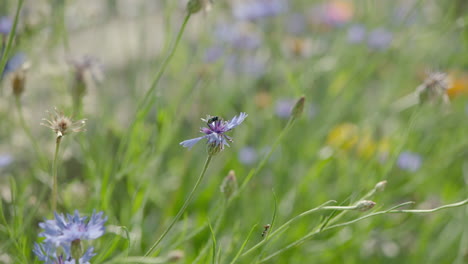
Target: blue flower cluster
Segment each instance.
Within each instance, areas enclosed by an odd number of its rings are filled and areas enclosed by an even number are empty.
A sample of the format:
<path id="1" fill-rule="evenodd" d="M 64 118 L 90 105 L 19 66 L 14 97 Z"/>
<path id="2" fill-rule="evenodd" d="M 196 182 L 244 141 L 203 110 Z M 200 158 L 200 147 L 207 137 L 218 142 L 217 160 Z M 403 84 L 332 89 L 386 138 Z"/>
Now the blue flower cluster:
<path id="1" fill-rule="evenodd" d="M 67 218 L 62 214 L 55 213 L 55 219 L 44 221 L 38 225 L 45 230 L 38 235 L 45 238 L 41 244 L 35 243 L 33 252 L 35 253 L 39 260 L 44 261 L 45 264 L 76 264 L 75 255 L 71 253 L 76 251 L 73 247 L 78 247 L 81 251 L 81 246 L 80 241 L 85 240 L 93 240 L 103 235 L 105 231 L 104 224 L 107 220 L 107 216 L 103 218 L 103 212 L 96 213 L 94 210 L 89 222 L 86 217 L 80 217 L 79 213 L 76 209 L 74 215 L 67 215 Z M 89 264 L 89 260 L 95 255 L 91 246 L 78 259 L 78 263 L 83 264 Z"/>

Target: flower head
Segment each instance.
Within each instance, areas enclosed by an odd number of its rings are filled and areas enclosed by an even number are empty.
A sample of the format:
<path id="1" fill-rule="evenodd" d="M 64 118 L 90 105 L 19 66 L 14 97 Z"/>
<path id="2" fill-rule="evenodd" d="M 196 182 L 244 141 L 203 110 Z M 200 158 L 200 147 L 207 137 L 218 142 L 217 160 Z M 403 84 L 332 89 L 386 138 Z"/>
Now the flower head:
<path id="1" fill-rule="evenodd" d="M 13 21 L 8 17 L 0 17 L 0 35 L 4 35 L 5 36 L 9 34 L 11 30 L 13 25 Z"/>
<path id="2" fill-rule="evenodd" d="M 68 222 L 64 215 L 55 213 L 55 220 L 47 220 L 38 225 L 45 230 L 39 236 L 45 237 L 45 242 L 50 243 L 55 246 L 69 246 L 73 241 L 80 240 L 93 240 L 103 235 L 105 231 L 104 224 L 108 218 L 102 218 L 103 212 L 95 213 L 94 211 L 89 221 L 86 221 L 87 217 L 80 217 L 79 212 L 76 210 L 74 215 L 67 214 Z"/>
<path id="3" fill-rule="evenodd" d="M 37 256 L 40 261 L 44 261 L 45 264 L 76 264 L 76 261 L 72 257 L 70 253 L 70 247 L 64 247 L 63 250 L 56 248 L 53 244 L 47 243 L 39 244 L 35 242 L 33 253 Z M 89 247 L 83 256 L 79 257 L 79 264 L 90 264 L 90 259 L 97 254 L 93 253 L 94 247 Z M 64 253 L 57 254 L 57 251 L 64 251 Z"/>
<path id="4" fill-rule="evenodd" d="M 430 72 L 424 82 L 416 88 L 416 93 L 419 97 L 420 103 L 430 102 L 431 103 L 435 103 L 441 101 L 444 103 L 449 103 L 449 99 L 447 94 L 447 90 L 448 90 L 451 84 L 447 74 L 443 72 Z"/>
<path id="5" fill-rule="evenodd" d="M 85 131 L 84 127 L 86 119 L 76 121 L 72 121 L 72 119 L 64 115 L 63 112 L 59 112 L 56 108 L 54 113 L 49 112 L 50 120 L 44 119 L 42 120 L 48 123 L 41 123 L 41 124 L 51 129 L 57 134 L 57 138 L 61 138 L 63 136 L 71 132 L 78 132 Z"/>
<path id="6" fill-rule="evenodd" d="M 399 156 L 397 160 L 397 164 L 399 168 L 406 171 L 415 172 L 420 168 L 422 164 L 422 160 L 421 156 L 415 153 L 409 152 L 404 152 L 399 155 Z"/>
<path id="7" fill-rule="evenodd" d="M 224 134 L 242 123 L 248 115 L 243 112 L 236 116 L 229 121 L 224 121 L 223 119 L 216 116 L 209 116 L 205 119 L 201 119 L 209 126 L 201 128 L 200 132 L 204 133 L 205 135 L 201 137 L 186 140 L 180 143 L 181 146 L 191 149 L 199 140 L 206 138 L 208 145 L 208 150 L 210 155 L 215 154 L 223 150 L 225 145 L 229 146 L 228 142 L 234 141 L 228 136 Z"/>

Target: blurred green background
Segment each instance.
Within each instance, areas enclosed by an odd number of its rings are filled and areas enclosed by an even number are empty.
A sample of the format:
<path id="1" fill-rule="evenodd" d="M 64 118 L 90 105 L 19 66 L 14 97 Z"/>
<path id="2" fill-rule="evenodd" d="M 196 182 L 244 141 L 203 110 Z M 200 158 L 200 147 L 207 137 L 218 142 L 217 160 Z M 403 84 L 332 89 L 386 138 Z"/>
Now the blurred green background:
<path id="1" fill-rule="evenodd" d="M 9 62 L 3 75 L 0 102 L 0 263 L 39 263 L 32 254 L 32 247 L 40 230 L 37 224 L 53 215 L 50 207 L 51 167 L 55 145 L 54 133 L 40 124 L 47 111 L 56 107 L 76 119 L 87 118 L 86 132 L 68 135 L 62 140 L 59 170 L 59 212 L 71 213 L 76 209 L 89 216 L 94 208 L 108 216 L 107 233 L 93 244 L 97 253 L 91 263 L 230 263 L 252 230 L 246 249 L 261 241 L 264 227 L 277 214 L 272 230 L 298 214 L 334 199 L 340 205 L 352 205 L 382 180 L 388 181 L 386 189 L 370 198 L 377 203 L 374 211 L 387 209 L 407 200 L 416 204 L 404 208 L 432 208 L 466 199 L 468 195 L 468 7 L 467 1 L 407 0 L 368 1 L 256 0 L 214 1 L 210 11 L 203 10 L 191 16 L 176 52 L 150 98 L 154 103 L 146 116 L 136 119 L 138 104 L 142 101 L 165 57 L 169 53 L 186 14 L 186 1 L 110 0 L 25 0 L 20 11 L 16 33 L 6 60 L 22 53 L 21 65 L 29 66 L 26 71 Z M 320 233 L 263 263 L 468 263 L 468 206 L 426 214 L 386 214 Z M 165 229 L 176 214 L 199 174 L 206 158 L 206 149 L 202 142 L 189 151 L 181 147 L 178 142 L 200 136 L 201 119 L 212 114 L 229 120 L 240 112 L 249 113 L 247 120 L 229 134 L 235 139 L 231 147 L 214 157 L 203 182 L 188 210 L 148 262 L 123 259 L 127 256 L 142 256 Z M 236 263 L 257 263 L 311 232 L 337 213 L 324 211 L 301 218 L 259 250 L 238 259 Z M 228 208 L 220 186 L 230 170 L 234 170 L 240 184 L 271 149 L 272 155 Z M 450 101 L 428 100 L 419 105 L 415 92 L 418 87 L 429 87 L 435 71 L 444 73 L 442 97 Z M 306 98 L 304 113 L 283 136 L 277 146 L 273 145 L 287 123 L 291 108 L 303 94 Z M 14 21 L 18 0 L 0 1 L 0 17 Z M 11 86 L 16 73 L 25 75 L 25 89 L 21 95 L 14 95 Z M 80 106 L 75 103 L 73 91 L 81 80 L 86 85 Z M 349 210 L 337 223 L 353 220 L 367 213 Z M 7 34 L 0 33 L 3 50 L 7 47 Z M 21 119 L 15 99 L 20 103 L 25 122 Z M 216 229 L 211 235 L 208 222 Z"/>

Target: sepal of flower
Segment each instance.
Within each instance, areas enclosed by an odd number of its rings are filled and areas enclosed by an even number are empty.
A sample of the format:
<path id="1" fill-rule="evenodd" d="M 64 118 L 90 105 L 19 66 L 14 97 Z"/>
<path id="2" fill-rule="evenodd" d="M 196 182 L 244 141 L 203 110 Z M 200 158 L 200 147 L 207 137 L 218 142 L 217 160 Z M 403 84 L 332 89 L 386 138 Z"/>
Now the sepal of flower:
<path id="1" fill-rule="evenodd" d="M 179 144 L 185 147 L 191 149 L 196 143 L 202 139 L 207 139 L 208 150 L 210 154 L 214 154 L 219 152 L 223 150 L 225 145 L 229 146 L 229 142 L 234 141 L 228 136 L 224 134 L 242 123 L 248 115 L 242 112 L 237 116 L 228 121 L 224 121 L 223 119 L 216 117 L 209 116 L 205 119 L 201 119 L 206 123 L 208 127 L 204 127 L 200 129 L 200 132 L 205 134 L 204 136 L 183 141 Z"/>
<path id="2" fill-rule="evenodd" d="M 86 221 L 87 217 L 80 217 L 79 212 L 76 210 L 74 215 L 67 215 L 68 221 L 66 219 L 63 214 L 55 213 L 55 220 L 47 220 L 38 225 L 45 230 L 38 236 L 45 237 L 45 243 L 50 243 L 56 246 L 70 246 L 71 243 L 76 240 L 93 240 L 103 235 L 105 231 L 104 224 L 108 218 L 102 218 L 103 212 L 95 213 L 94 211 L 88 223 Z"/>

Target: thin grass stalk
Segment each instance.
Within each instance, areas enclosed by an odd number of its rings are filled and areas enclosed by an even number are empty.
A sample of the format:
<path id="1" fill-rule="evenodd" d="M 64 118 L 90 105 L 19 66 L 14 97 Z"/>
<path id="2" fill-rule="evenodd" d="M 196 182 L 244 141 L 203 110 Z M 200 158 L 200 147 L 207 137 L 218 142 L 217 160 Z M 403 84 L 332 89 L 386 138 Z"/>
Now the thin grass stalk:
<path id="1" fill-rule="evenodd" d="M 183 205 L 179 211 L 170 224 L 159 238 L 150 248 L 145 254 L 144 257 L 148 257 L 156 248 L 169 232 L 182 215 L 183 215 L 192 199 L 194 194 L 198 188 L 203 179 L 212 158 L 212 155 L 208 155 L 202 171 L 195 184 L 188 196 L 185 200 Z"/>

